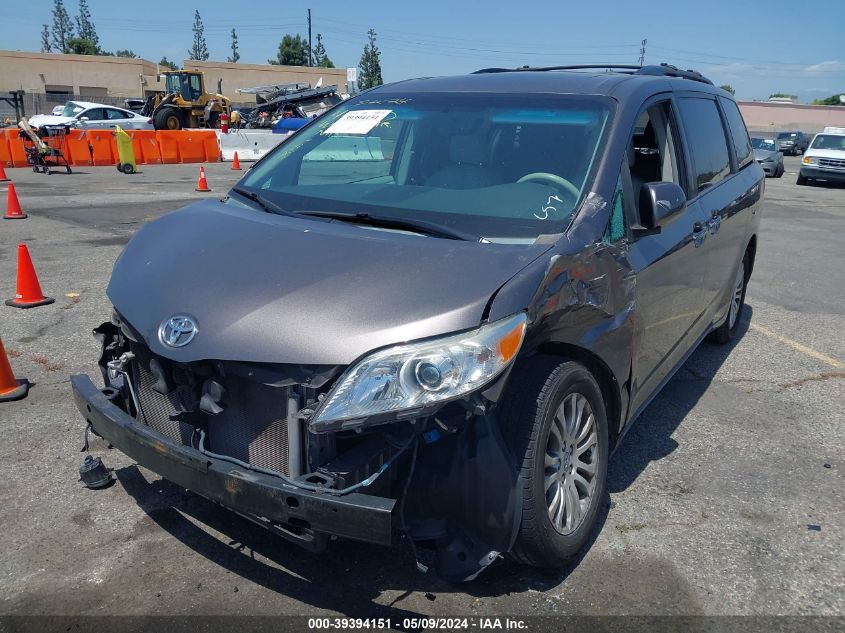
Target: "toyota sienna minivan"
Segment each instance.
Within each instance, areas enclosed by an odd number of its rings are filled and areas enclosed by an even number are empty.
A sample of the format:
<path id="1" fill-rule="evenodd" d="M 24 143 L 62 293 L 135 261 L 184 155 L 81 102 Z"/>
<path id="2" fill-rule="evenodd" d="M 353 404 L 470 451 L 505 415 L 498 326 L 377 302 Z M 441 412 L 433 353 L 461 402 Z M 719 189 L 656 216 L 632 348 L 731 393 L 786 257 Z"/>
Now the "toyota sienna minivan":
<path id="1" fill-rule="evenodd" d="M 764 179 L 734 98 L 697 73 L 664 66 L 488 69 L 466 76 L 418 79 L 386 85 L 349 99 L 308 124 L 250 169 L 225 198 L 202 200 L 143 226 L 117 259 L 108 289 L 114 314 L 94 331 L 102 346 L 102 388 L 84 374 L 71 377 L 75 401 L 91 430 L 144 467 L 315 552 L 337 537 L 406 548 L 449 581 L 470 580 L 502 555 L 537 567 L 559 567 L 585 546 L 605 500 L 609 456 L 651 400 L 705 338 L 725 344 L 736 335 L 756 252 Z"/>

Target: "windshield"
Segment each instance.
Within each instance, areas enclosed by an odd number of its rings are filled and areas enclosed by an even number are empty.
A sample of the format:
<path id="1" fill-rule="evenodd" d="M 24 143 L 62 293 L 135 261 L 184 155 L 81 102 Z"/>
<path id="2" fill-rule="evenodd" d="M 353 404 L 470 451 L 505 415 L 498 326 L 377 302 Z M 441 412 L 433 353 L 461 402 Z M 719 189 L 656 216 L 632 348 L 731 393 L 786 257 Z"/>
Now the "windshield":
<path id="1" fill-rule="evenodd" d="M 845 151 L 845 135 L 836 135 L 818 134 L 812 142 L 811 147 L 815 149 L 840 150 Z"/>
<path id="2" fill-rule="evenodd" d="M 62 112 L 62 116 L 67 117 L 72 117 L 78 114 L 85 109 L 81 106 L 72 102 L 67 102 L 64 107 Z"/>
<path id="3" fill-rule="evenodd" d="M 777 136 L 778 139 L 785 139 L 787 140 L 797 138 L 798 134 L 796 133 L 779 133 Z"/>
<path id="4" fill-rule="evenodd" d="M 379 94 L 349 100 L 299 132 L 249 172 L 241 184 L 260 193 L 288 211 L 332 211 L 425 222 L 487 239 L 530 238 L 563 231 L 589 188 L 596 156 L 602 147 L 610 111 L 610 100 L 594 97 L 449 93 Z"/>
<path id="5" fill-rule="evenodd" d="M 753 149 L 767 150 L 771 151 L 775 151 L 776 148 L 774 140 L 771 139 L 757 138 L 756 137 L 751 139 Z"/>

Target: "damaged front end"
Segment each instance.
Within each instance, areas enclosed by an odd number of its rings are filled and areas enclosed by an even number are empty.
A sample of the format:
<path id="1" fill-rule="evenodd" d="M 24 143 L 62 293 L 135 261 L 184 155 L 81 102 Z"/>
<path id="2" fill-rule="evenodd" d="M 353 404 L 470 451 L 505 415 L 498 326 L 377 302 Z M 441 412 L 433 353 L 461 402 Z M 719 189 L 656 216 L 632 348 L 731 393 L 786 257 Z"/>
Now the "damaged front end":
<path id="1" fill-rule="evenodd" d="M 493 407 L 524 337 L 526 316 L 522 313 L 466 333 L 377 351 L 348 366 L 266 364 L 212 360 L 177 362 L 152 352 L 141 335 L 116 314 L 93 332 L 102 344 L 101 368 L 106 388 L 98 391 L 85 375 L 71 378 L 77 405 L 97 434 L 156 473 L 234 511 L 313 551 L 321 551 L 330 537 L 345 537 L 390 546 L 402 535 L 408 538 L 422 569 L 431 561 L 441 577 L 453 581 L 470 580 L 513 544 L 518 530 L 521 487 L 517 485 L 517 468 L 500 433 Z"/>

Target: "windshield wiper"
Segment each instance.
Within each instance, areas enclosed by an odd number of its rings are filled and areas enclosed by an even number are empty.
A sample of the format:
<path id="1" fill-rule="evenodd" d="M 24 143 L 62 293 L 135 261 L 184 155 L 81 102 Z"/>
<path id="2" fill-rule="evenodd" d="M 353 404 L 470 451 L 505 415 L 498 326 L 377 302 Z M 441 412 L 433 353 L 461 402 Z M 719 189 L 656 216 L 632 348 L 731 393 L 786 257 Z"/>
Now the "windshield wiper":
<path id="1" fill-rule="evenodd" d="M 254 202 L 258 205 L 266 212 L 280 215 L 291 216 L 295 216 L 298 215 L 286 210 L 267 198 L 253 191 L 238 187 L 233 187 L 231 191 Z"/>
<path id="2" fill-rule="evenodd" d="M 297 215 L 327 218 L 352 223 L 381 228 L 404 230 L 434 237 L 467 241 L 479 241 L 477 236 L 443 227 L 433 223 L 417 220 L 370 215 L 369 213 L 346 213 L 327 211 L 299 211 Z"/>

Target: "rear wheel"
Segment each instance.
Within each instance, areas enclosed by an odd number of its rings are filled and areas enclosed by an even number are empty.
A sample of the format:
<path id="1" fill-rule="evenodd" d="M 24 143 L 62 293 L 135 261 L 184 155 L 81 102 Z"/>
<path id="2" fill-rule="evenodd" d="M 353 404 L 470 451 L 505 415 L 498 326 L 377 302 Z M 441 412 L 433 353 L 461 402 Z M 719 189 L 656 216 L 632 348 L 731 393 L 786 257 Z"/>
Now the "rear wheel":
<path id="1" fill-rule="evenodd" d="M 721 344 L 727 343 L 734 338 L 739 327 L 741 313 L 744 305 L 744 301 L 747 283 L 748 257 L 746 253 L 738 268 L 732 285 L 732 289 L 727 317 L 722 325 L 711 333 L 709 338 L 713 342 Z"/>
<path id="2" fill-rule="evenodd" d="M 183 113 L 176 108 L 170 107 L 161 109 L 155 114 L 154 121 L 154 126 L 156 130 L 179 130 L 185 128 L 185 118 Z"/>
<path id="3" fill-rule="evenodd" d="M 608 452 L 608 426 L 601 391 L 594 377 L 584 366 L 572 361 L 561 362 L 560 358 L 538 357 L 529 367 L 514 375 L 502 405 L 501 426 L 520 467 L 519 481 L 523 494 L 521 526 L 511 556 L 519 562 L 538 567 L 559 567 L 580 551 L 587 541 L 595 525 L 605 492 Z"/>

